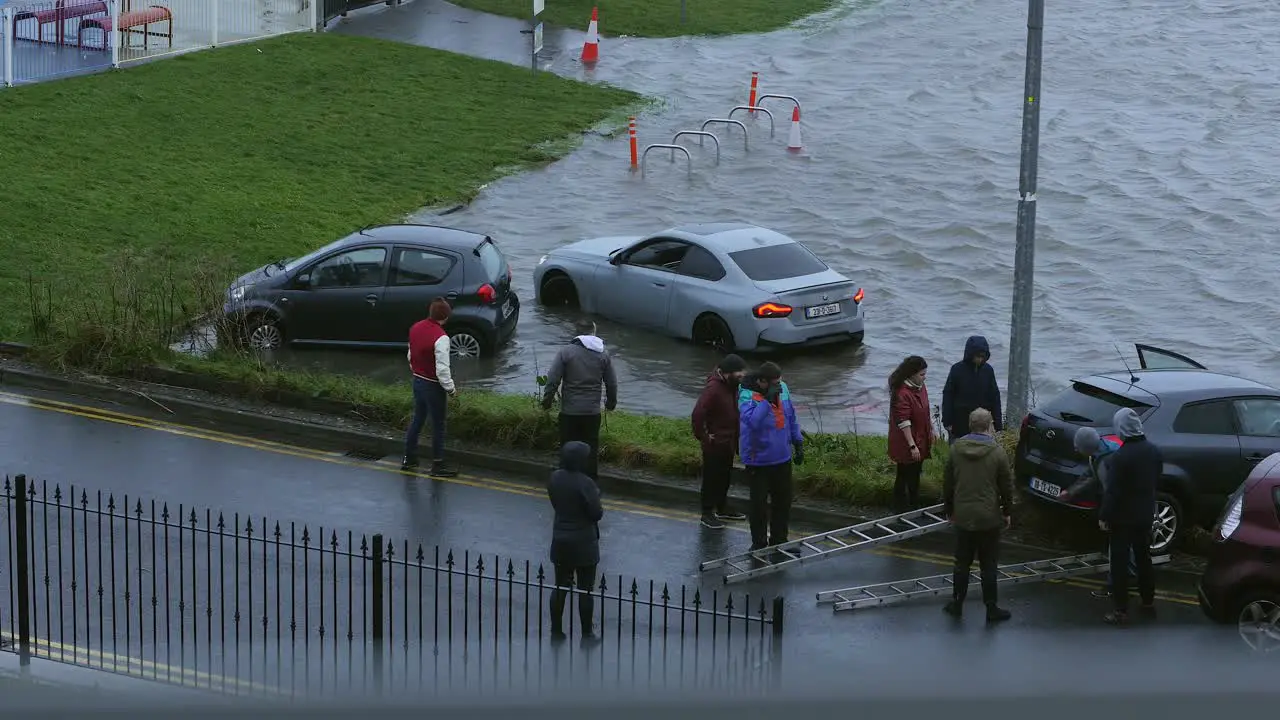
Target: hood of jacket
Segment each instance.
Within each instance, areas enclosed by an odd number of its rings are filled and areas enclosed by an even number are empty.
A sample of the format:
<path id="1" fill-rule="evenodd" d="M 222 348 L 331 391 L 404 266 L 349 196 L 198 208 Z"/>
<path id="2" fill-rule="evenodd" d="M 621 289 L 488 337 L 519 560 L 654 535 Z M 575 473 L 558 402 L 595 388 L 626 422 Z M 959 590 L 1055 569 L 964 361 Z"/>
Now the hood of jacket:
<path id="1" fill-rule="evenodd" d="M 993 437 L 989 435 L 971 433 L 958 439 L 950 451 L 968 460 L 978 461 L 997 451 L 998 447 Z"/>
<path id="2" fill-rule="evenodd" d="M 965 345 L 963 360 L 967 363 L 971 363 L 976 355 L 981 354 L 985 354 L 989 360 L 991 354 L 989 344 L 986 338 L 982 336 L 975 335 L 968 338 Z"/>
<path id="3" fill-rule="evenodd" d="M 570 472 L 586 473 L 590 454 L 590 448 L 586 443 L 579 441 L 572 441 L 565 444 L 560 451 L 560 468 Z"/>
<path id="4" fill-rule="evenodd" d="M 739 387 L 739 383 L 728 379 L 720 371 L 716 370 L 711 372 L 706 379 L 705 384 L 706 387 L 722 387 L 727 388 L 730 392 L 735 393 L 735 398 Z"/>
<path id="5" fill-rule="evenodd" d="M 574 337 L 573 342 L 586 348 L 587 349 L 597 353 L 603 353 L 605 349 L 604 343 L 599 337 L 592 335 L 582 335 Z"/>

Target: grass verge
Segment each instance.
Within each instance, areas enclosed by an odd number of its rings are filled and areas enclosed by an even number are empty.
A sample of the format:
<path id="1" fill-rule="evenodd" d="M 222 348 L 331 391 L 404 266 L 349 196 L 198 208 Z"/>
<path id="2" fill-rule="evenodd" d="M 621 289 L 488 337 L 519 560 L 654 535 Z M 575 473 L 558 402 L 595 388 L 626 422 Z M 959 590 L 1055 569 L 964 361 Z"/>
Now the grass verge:
<path id="1" fill-rule="evenodd" d="M 0 115 L 8 142 L 0 144 L 0 174 L 4 179 L 0 250 L 7 259 L 0 271 L 0 308 L 0 338 L 35 340 L 42 327 L 28 327 L 21 309 L 32 298 L 78 297 L 87 307 L 101 307 L 118 286 L 107 266 L 113 257 L 135 275 L 135 286 L 191 274 L 221 274 L 223 280 L 278 258 L 296 256 L 368 224 L 393 222 L 422 207 L 469 200 L 481 185 L 515 169 L 552 161 L 571 148 L 559 141 L 619 115 L 619 108 L 640 103 L 631 91 L 580 83 L 518 67 L 392 42 L 331 34 L 298 34 L 254 43 L 195 53 L 125 70 L 13 89 L 0 94 Z M 189 276 L 169 292 L 172 315 L 198 313 Z M 134 303 L 123 303 L 161 327 L 168 321 Z M 30 292 L 29 278 L 54 290 Z"/>
<path id="2" fill-rule="evenodd" d="M 406 426 L 412 412 L 409 383 L 390 385 L 349 377 L 278 368 L 245 357 L 224 354 L 207 358 L 175 356 L 171 368 L 215 377 L 226 383 L 226 387 L 254 399 L 269 400 L 278 393 L 297 394 L 353 405 L 361 416 L 399 430 Z M 862 507 L 884 507 L 890 503 L 895 470 L 887 455 L 887 438 L 880 436 L 811 432 L 806 445 L 806 462 L 793 470 L 799 493 Z M 451 406 L 448 436 L 465 442 L 552 453 L 558 446 L 556 410 L 542 411 L 535 395 L 503 394 L 464 389 Z M 604 462 L 681 477 L 697 476 L 700 465 L 700 453 L 686 419 L 615 412 L 606 415 L 601 432 L 601 456 Z M 939 497 L 944 444 L 927 464 L 921 496 L 928 499 Z"/>
<path id="3" fill-rule="evenodd" d="M 835 6 L 838 0 L 685 0 L 685 22 L 681 22 L 681 0 L 554 0 L 548 3 L 540 17 L 545 23 L 586 31 L 593 6 L 599 8 L 599 32 L 605 36 L 669 37 L 701 35 L 722 35 L 766 32 L 779 29 L 804 18 Z M 531 18 L 532 4 L 531 0 L 450 0 L 453 4 L 485 12 L 523 19 Z"/>

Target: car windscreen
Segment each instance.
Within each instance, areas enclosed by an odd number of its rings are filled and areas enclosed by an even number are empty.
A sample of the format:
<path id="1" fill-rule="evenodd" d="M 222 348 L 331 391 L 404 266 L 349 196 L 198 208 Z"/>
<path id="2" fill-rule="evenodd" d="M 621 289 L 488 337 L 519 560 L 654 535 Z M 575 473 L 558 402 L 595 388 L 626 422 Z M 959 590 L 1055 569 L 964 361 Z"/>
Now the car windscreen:
<path id="1" fill-rule="evenodd" d="M 1063 421 L 1078 425 L 1094 427 L 1109 427 L 1116 412 L 1124 407 L 1134 409 L 1140 416 L 1152 407 L 1149 404 L 1108 391 L 1083 382 L 1075 382 L 1072 386 L 1058 395 L 1038 409 L 1042 412 Z"/>
<path id="2" fill-rule="evenodd" d="M 475 250 L 484 269 L 488 281 L 494 284 L 507 277 L 507 262 L 505 257 L 492 241 L 486 240 Z"/>
<path id="3" fill-rule="evenodd" d="M 347 238 L 343 238 L 328 244 L 303 256 L 287 261 L 284 265 L 285 272 L 291 272 L 317 258 L 324 255 L 343 244 Z"/>
<path id="4" fill-rule="evenodd" d="M 783 243 L 734 252 L 728 255 L 752 281 L 770 281 L 810 275 L 823 272 L 828 269 L 826 264 L 800 243 Z"/>

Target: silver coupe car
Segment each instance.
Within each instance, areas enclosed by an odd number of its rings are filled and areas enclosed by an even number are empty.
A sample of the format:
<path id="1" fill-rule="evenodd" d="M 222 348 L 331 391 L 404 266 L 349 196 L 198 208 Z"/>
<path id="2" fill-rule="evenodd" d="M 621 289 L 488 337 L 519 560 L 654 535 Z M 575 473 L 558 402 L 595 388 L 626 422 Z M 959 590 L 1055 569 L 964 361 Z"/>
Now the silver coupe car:
<path id="1" fill-rule="evenodd" d="M 833 270 L 801 243 L 776 231 L 744 223 L 709 223 L 684 225 L 646 236 L 603 237 L 579 241 L 554 250 L 541 258 L 533 276 L 537 300 L 548 306 L 567 305 L 628 325 L 650 329 L 728 351 L 750 351 L 862 341 L 864 334 L 863 289 Z"/>

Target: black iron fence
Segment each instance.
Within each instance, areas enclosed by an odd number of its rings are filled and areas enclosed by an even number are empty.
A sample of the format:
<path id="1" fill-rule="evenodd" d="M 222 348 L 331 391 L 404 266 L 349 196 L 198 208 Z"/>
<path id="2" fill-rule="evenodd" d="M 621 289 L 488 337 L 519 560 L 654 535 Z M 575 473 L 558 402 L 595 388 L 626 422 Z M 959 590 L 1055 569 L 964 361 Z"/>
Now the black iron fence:
<path id="1" fill-rule="evenodd" d="M 386 539 L 380 534 L 363 534 L 143 500 L 33 482 L 21 475 L 4 481 L 5 560 L 0 592 L 0 637 L 8 651 L 162 681 L 235 693 L 298 695 L 404 692 L 442 695 L 479 692 L 529 694 L 571 685 L 625 689 L 639 686 L 690 689 L 712 686 L 767 690 L 778 680 L 784 601 L 605 575 L 588 587 L 568 589 L 563 640 L 551 637 L 548 606 L 556 588 L 543 565 Z M 586 596 L 594 603 L 593 637 L 585 640 L 574 606 Z"/>

